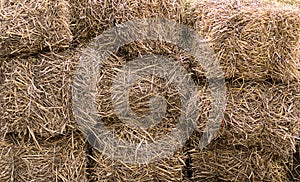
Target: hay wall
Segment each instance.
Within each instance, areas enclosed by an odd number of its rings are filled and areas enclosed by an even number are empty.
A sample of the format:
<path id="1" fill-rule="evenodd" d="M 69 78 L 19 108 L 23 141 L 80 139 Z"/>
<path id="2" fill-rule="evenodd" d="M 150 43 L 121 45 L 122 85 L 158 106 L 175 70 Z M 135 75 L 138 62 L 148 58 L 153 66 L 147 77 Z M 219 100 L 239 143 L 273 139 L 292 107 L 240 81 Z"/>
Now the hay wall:
<path id="1" fill-rule="evenodd" d="M 67 48 L 72 40 L 72 33 L 70 29 L 70 25 L 71 17 L 67 1 L 63 0 L 43 1 L 45 0 L 4 0 L 1 1 L 0 14 L 0 53 L 1 57 L 9 55 L 16 55 L 21 53 L 28 54 L 36 53 L 45 49 L 50 49 L 51 51 L 63 49 Z"/>
<path id="2" fill-rule="evenodd" d="M 1 1 L 1 19 L 0 44 L 2 48 L 0 63 L 0 132 L 3 136 L 19 136 L 11 140 L 3 140 L 0 144 L 0 178 L 5 180 L 30 181 L 85 181 L 89 180 L 100 181 L 206 181 L 210 180 L 245 181 L 288 181 L 289 169 L 294 169 L 293 174 L 297 180 L 299 161 L 291 159 L 300 130 L 299 111 L 300 90 L 299 85 L 295 80 L 299 79 L 299 59 L 300 21 L 298 9 L 264 2 L 246 1 L 197 1 L 188 12 L 185 4 L 180 1 L 113 1 L 96 1 L 57 0 L 53 1 Z M 146 165 L 134 165 L 117 162 L 94 150 L 86 152 L 86 142 L 79 134 L 69 131 L 77 128 L 72 115 L 71 106 L 71 93 L 72 75 L 82 49 L 61 51 L 71 45 L 81 47 L 108 28 L 135 17 L 139 18 L 160 17 L 168 18 L 194 26 L 200 34 L 211 40 L 211 44 L 217 54 L 228 81 L 228 102 L 222 127 L 217 137 L 206 150 L 200 151 L 195 148 L 201 137 L 201 133 L 195 133 L 185 147 L 190 153 L 180 151 L 170 158 Z M 110 75 L 115 73 L 110 70 L 142 54 L 161 54 L 176 58 L 192 75 L 199 87 L 199 94 L 202 99 L 198 130 L 204 129 L 208 115 L 210 98 L 206 85 L 203 85 L 203 72 L 192 56 L 182 52 L 178 47 L 156 42 L 140 41 L 123 48 L 116 55 L 117 61 L 112 58 L 108 61 L 104 71 Z M 99 81 L 100 94 L 98 98 L 99 110 L 108 126 L 121 122 L 113 116 L 110 107 L 102 107 L 111 105 L 106 96 L 101 98 L 101 88 L 109 88 L 112 76 Z M 120 135 L 127 140 L 141 139 L 144 134 L 131 129 L 118 126 Z M 192 177 L 187 180 L 184 168 L 189 168 L 188 159 L 191 163 Z M 169 128 L 158 128 L 156 137 L 169 132 Z M 144 102 L 141 107 L 133 108 L 137 111 L 145 112 Z M 133 103 L 135 98 L 140 93 L 133 89 Z"/>

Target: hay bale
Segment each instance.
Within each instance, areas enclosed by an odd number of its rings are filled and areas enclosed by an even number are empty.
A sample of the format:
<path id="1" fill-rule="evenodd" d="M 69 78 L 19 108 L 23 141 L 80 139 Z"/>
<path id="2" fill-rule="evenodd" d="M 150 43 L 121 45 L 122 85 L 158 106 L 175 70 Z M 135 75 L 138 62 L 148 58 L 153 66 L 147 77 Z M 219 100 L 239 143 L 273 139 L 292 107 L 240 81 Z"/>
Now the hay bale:
<path id="1" fill-rule="evenodd" d="M 286 181 L 289 174 L 289 168 L 292 163 L 292 156 L 295 151 L 296 139 L 300 133 L 299 110 L 300 92 L 299 83 L 292 83 L 288 85 L 282 84 L 275 84 L 267 82 L 246 82 L 242 80 L 227 82 L 228 99 L 223 122 L 217 138 L 210 145 L 210 146 L 202 151 L 194 149 L 198 146 L 201 137 L 201 133 L 195 133 L 190 139 L 192 154 L 192 163 L 194 175 L 194 180 L 201 181 L 223 180 L 228 181 Z M 199 127 L 200 132 L 208 116 L 204 113 L 202 120 Z"/>
<path id="2" fill-rule="evenodd" d="M 192 159 L 193 178 L 192 176 L 193 181 L 250 181 L 288 181 L 288 170 L 287 165 L 292 162 L 291 158 L 289 159 L 283 159 L 279 157 L 266 152 L 261 148 L 243 146 L 227 143 L 226 138 L 222 139 L 224 141 L 216 141 L 211 145 L 207 148 L 202 151 L 198 150 L 194 150 L 191 155 Z"/>
<path id="3" fill-rule="evenodd" d="M 257 82 L 253 81 L 249 82 L 245 82 L 241 80 L 231 82 L 227 82 L 228 96 L 226 108 L 224 115 L 224 120 L 221 127 L 227 132 L 219 134 L 219 136 L 225 139 L 232 145 L 237 144 L 245 147 L 258 146 L 262 148 L 266 152 L 272 153 L 281 156 L 289 156 L 295 151 L 296 139 L 298 137 L 300 129 L 300 124 L 299 120 L 300 108 L 299 104 L 300 100 L 300 90 L 299 83 L 292 83 L 288 85 L 282 84 L 275 84 L 267 82 Z M 206 120 L 207 122 L 208 113 L 204 113 L 202 120 L 199 120 L 201 127 Z M 195 140 L 195 144 L 199 143 L 198 136 L 196 136 L 192 139 Z"/>
<path id="4" fill-rule="evenodd" d="M 75 64 L 79 57 L 80 53 L 72 50 L 67 51 L 59 54 L 49 53 L 28 57 L 2 58 L 3 81 L 0 94 L 0 127 L 1 134 L 4 133 L 4 129 L 7 128 L 8 132 L 12 132 L 25 133 L 30 132 L 45 137 L 49 137 L 58 134 L 65 133 L 67 127 L 75 127 L 74 119 L 72 119 L 71 96 L 72 72 L 75 68 Z"/>
<path id="5" fill-rule="evenodd" d="M 48 48 L 52 51 L 63 49 L 69 47 L 69 44 L 72 39 L 72 33 L 69 26 L 71 20 L 68 3 L 64 0 L 56 0 L 52 1 L 37 0 L 5 0 L 1 1 L 0 12 L 0 53 L 1 57 L 8 55 L 15 55 L 21 53 L 32 54 Z"/>
<path id="6" fill-rule="evenodd" d="M 75 40 L 80 43 L 87 41 L 96 36 L 100 35 L 103 31 L 120 23 L 137 18 L 156 18 L 156 17 L 176 20 L 180 22 L 183 21 L 182 15 L 184 14 L 184 10 L 185 6 L 183 2 L 179 0 L 164 0 L 160 1 L 144 0 L 146 1 L 132 0 L 129 1 L 125 0 L 102 0 L 90 1 L 72 0 L 68 0 L 73 10 L 73 20 L 72 27 Z"/>
<path id="7" fill-rule="evenodd" d="M 115 181 L 119 182 L 128 181 L 133 181 L 131 182 L 139 181 L 143 182 L 148 181 L 182 181 L 184 176 L 183 172 L 183 168 L 185 165 L 185 160 L 186 158 L 183 152 L 177 152 L 172 156 L 168 158 L 146 164 L 127 164 L 117 161 L 112 160 L 111 158 L 98 152 L 95 149 L 90 157 L 91 161 L 90 161 L 93 165 L 91 169 L 91 181 Z"/>
<path id="8" fill-rule="evenodd" d="M 42 140 L 41 138 L 36 138 L 34 144 L 34 140 L 30 141 L 25 141 L 24 136 L 22 140 L 18 139 L 15 143 L 14 148 L 14 180 L 19 181 L 87 181 L 86 174 L 86 164 L 85 141 L 80 134 L 71 131 L 69 134 L 61 137 L 57 137 L 53 139 Z"/>
<path id="9" fill-rule="evenodd" d="M 241 78 L 249 80 L 255 79 L 260 80 L 272 79 L 286 82 L 294 80 L 298 80 L 300 75 L 298 70 L 299 66 L 300 20 L 300 10 L 291 6 L 274 4 L 270 2 L 245 0 L 241 1 L 231 1 L 227 0 L 221 1 L 210 1 L 202 0 L 194 3 L 192 7 L 193 16 L 190 17 L 190 21 L 195 21 L 195 29 L 202 35 L 209 39 L 212 47 L 217 55 L 219 61 L 225 73 L 226 78 Z"/>

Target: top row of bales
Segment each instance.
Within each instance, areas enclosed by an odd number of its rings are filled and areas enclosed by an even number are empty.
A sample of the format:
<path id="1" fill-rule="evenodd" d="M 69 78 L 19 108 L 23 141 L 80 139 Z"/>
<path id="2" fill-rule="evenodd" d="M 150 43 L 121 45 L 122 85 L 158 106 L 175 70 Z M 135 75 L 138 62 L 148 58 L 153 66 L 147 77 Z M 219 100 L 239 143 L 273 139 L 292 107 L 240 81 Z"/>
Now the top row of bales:
<path id="1" fill-rule="evenodd" d="M 232 3 L 225 3 L 221 1 L 196 1 L 192 3 L 179 1 L 145 1 L 141 2 L 136 0 L 126 1 L 122 0 L 112 1 L 114 0 L 98 1 L 62 0 L 46 1 L 42 0 L 34 1 L 16 0 L 12 1 L 1 1 L 0 18 L 0 57 L 11 55 L 23 55 L 34 54 L 41 51 L 48 51 L 55 52 L 79 45 L 86 45 L 95 37 L 114 25 L 136 18 L 162 18 L 171 19 L 195 29 L 205 38 L 209 41 L 225 73 L 226 78 L 232 78 L 255 79 L 259 80 L 270 79 L 287 82 L 300 79 L 300 75 L 298 70 L 299 64 L 300 21 L 298 9 L 292 6 L 262 1 L 232 1 Z"/>

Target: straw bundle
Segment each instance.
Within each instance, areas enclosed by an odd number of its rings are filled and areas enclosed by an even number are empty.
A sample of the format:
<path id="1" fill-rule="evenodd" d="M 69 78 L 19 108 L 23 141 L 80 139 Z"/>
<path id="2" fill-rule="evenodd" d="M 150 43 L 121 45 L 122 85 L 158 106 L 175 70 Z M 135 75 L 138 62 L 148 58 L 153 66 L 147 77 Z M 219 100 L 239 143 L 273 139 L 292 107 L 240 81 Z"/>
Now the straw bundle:
<path id="1" fill-rule="evenodd" d="M 20 53 L 24 53 L 28 54 L 35 53 L 44 49 L 57 50 L 68 47 L 70 42 L 72 39 L 72 33 L 70 30 L 70 15 L 68 3 L 64 0 L 47 1 L 43 0 L 5 0 L 1 1 L 0 14 L 0 55 L 2 56 L 19 54 Z"/>
<path id="2" fill-rule="evenodd" d="M 93 166 L 91 170 L 92 171 L 90 180 L 95 181 L 112 181 L 121 182 L 125 181 L 132 182 L 138 181 L 143 182 L 148 181 L 146 182 L 155 181 L 182 181 L 184 176 L 182 170 L 185 164 L 184 159 L 185 161 L 185 155 L 181 152 L 177 152 L 172 156 L 167 159 L 163 159 L 152 163 L 146 164 L 126 164 L 112 160 L 108 157 L 98 152 L 94 151 L 92 156 L 90 156 L 91 162 Z"/>
<path id="3" fill-rule="evenodd" d="M 87 181 L 86 176 L 86 164 L 85 141 L 77 132 L 71 132 L 67 135 L 62 137 L 58 137 L 53 139 L 49 139 L 42 141 L 40 137 L 35 139 L 35 145 L 32 140 L 29 142 L 24 140 L 24 136 L 20 141 L 19 139 L 15 141 L 14 150 L 14 180 L 19 181 Z"/>
<path id="4" fill-rule="evenodd" d="M 245 0 L 241 1 L 208 1 L 204 0 L 195 2 L 192 7 L 193 15 L 191 21 L 195 21 L 195 29 L 202 35 L 209 39 L 227 78 L 241 78 L 249 80 L 254 79 L 261 80 L 272 79 L 286 82 L 299 79 L 300 74 L 298 70 L 299 64 L 300 21 L 299 13 L 299 9 L 286 5 L 278 5 L 261 1 L 249 1 Z"/>
<path id="5" fill-rule="evenodd" d="M 70 5 L 72 6 L 73 12 L 73 29 L 74 39 L 80 43 L 85 42 L 81 39 L 90 39 L 102 33 L 102 31 L 114 26 L 120 23 L 137 18 L 163 18 L 176 20 L 181 22 L 182 18 L 181 17 L 184 12 L 184 7 L 183 3 L 179 0 L 164 0 L 160 1 L 144 0 L 146 1 L 132 0 L 129 1 L 125 0 L 103 0 L 89 1 L 73 0 L 69 0 Z"/>
<path id="6" fill-rule="evenodd" d="M 25 58 L 20 57 L 12 58 L 1 58 L 2 68 L 3 82 L 0 86 L 1 90 L 0 95 L 1 102 L 0 103 L 0 127 L 1 134 L 4 133 L 4 129 L 7 128 L 8 132 L 15 132 L 24 133 L 28 132 L 47 137 L 57 134 L 65 133 L 66 127 L 74 127 L 74 122 L 71 116 L 71 88 L 72 80 L 71 76 L 75 66 L 75 62 L 78 58 L 80 54 L 75 51 L 70 50 L 60 54 L 48 53 Z"/>

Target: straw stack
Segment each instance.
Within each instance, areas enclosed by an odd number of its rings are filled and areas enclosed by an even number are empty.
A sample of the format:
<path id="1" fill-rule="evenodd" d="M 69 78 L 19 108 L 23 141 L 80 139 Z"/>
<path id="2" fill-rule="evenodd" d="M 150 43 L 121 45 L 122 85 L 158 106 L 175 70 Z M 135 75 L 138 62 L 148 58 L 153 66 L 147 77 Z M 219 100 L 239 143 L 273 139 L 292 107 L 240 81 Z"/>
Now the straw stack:
<path id="1" fill-rule="evenodd" d="M 20 53 L 31 54 L 47 49 L 53 51 L 67 48 L 72 38 L 72 33 L 69 26 L 71 20 L 68 3 L 64 0 L 45 1 L 41 0 L 2 0 L 0 6 L 0 53 L 1 57 L 9 55 L 16 55 Z"/>

